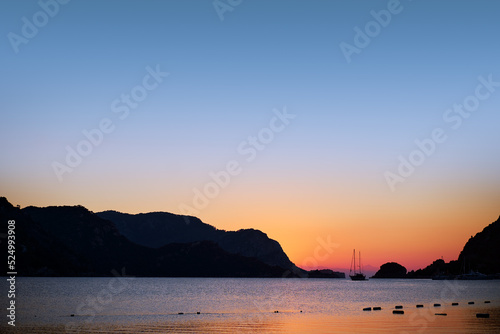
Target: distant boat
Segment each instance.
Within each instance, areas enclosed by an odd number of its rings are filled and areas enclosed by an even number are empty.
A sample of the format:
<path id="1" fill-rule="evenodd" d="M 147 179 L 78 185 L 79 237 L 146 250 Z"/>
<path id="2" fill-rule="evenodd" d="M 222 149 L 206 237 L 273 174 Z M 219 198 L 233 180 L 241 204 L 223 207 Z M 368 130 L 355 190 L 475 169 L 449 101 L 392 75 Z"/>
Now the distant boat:
<path id="1" fill-rule="evenodd" d="M 488 279 L 488 276 L 484 274 L 470 270 L 470 272 L 465 274 L 458 275 L 456 278 L 460 280 L 483 280 Z"/>
<path id="2" fill-rule="evenodd" d="M 462 273 L 457 275 L 445 274 L 439 274 L 432 277 L 433 280 L 452 280 L 456 279 L 461 280 L 482 280 L 491 279 L 492 277 L 470 269 L 468 273 L 466 273 L 466 261 L 464 257 L 463 264 Z"/>
<path id="3" fill-rule="evenodd" d="M 356 263 L 355 248 L 353 251 L 353 257 L 351 262 L 350 275 L 351 280 L 356 281 L 362 281 L 367 280 L 366 277 L 362 272 L 361 267 L 361 262 L 360 251 L 359 254 L 358 267 L 356 267 Z"/>

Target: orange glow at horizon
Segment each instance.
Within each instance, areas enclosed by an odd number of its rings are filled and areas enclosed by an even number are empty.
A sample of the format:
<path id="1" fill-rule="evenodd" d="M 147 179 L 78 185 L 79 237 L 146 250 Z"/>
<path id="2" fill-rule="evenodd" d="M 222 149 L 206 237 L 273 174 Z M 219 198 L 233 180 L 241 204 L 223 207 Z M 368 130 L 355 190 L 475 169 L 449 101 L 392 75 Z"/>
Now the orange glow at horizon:
<path id="1" fill-rule="evenodd" d="M 445 261 L 455 260 L 469 238 L 497 219 L 500 213 L 500 196 L 492 185 L 490 191 L 483 189 L 484 195 L 470 198 L 468 192 L 458 191 L 453 187 L 422 187 L 394 194 L 380 191 L 376 185 L 366 186 L 364 193 L 358 190 L 362 187 L 355 184 L 333 190 L 327 185 L 310 184 L 300 181 L 290 184 L 279 178 L 256 184 L 242 176 L 196 214 L 202 221 L 219 229 L 234 230 L 249 228 L 259 229 L 278 242 L 293 263 L 305 269 L 326 268 L 336 268 L 349 269 L 353 249 L 361 251 L 363 266 L 379 268 L 385 262 L 398 262 L 409 270 L 423 268 L 442 256 Z M 23 188 L 7 188 L 7 198 L 12 204 L 44 206 L 57 205 L 83 205 L 92 211 L 115 210 L 128 213 L 166 211 L 180 214 L 179 203 L 190 203 L 192 196 L 190 188 L 185 188 L 185 193 L 175 194 L 151 183 L 141 184 L 141 179 L 135 180 L 125 185 L 102 179 L 102 187 L 75 188 L 78 183 L 67 182 L 59 186 L 62 191 L 45 194 L 37 191 L 40 180 L 32 183 L 33 187 L 28 194 Z M 384 195 L 373 196 L 377 191 Z"/>

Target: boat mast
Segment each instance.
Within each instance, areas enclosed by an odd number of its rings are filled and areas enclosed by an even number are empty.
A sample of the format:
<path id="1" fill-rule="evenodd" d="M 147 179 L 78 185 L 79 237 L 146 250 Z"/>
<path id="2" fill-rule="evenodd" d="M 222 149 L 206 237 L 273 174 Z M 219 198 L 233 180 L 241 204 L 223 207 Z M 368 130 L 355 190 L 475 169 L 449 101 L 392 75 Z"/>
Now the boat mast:
<path id="1" fill-rule="evenodd" d="M 356 273 L 356 268 L 355 253 L 355 248 L 353 251 L 354 265 L 354 276 Z"/>

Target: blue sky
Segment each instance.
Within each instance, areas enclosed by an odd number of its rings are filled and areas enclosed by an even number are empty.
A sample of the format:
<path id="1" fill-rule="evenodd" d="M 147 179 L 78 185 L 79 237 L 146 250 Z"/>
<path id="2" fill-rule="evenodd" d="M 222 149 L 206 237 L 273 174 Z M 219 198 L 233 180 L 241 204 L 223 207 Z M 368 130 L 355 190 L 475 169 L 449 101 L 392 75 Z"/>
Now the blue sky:
<path id="1" fill-rule="evenodd" d="M 15 53 L 7 34 L 22 35 L 23 16 L 33 23 L 33 16 L 42 9 L 37 1 L 7 1 L 0 2 L 1 51 L 0 147 L 3 158 L 0 162 L 0 181 L 3 195 L 22 205 L 83 204 L 96 211 L 108 208 L 132 212 L 160 210 L 178 212 L 179 203 L 191 202 L 192 190 L 209 182 L 208 172 L 222 169 L 229 160 L 238 159 L 237 145 L 270 123 L 274 108 L 285 108 L 298 117 L 263 150 L 253 164 L 244 165 L 244 171 L 200 216 L 212 224 L 234 229 L 250 226 L 222 213 L 228 197 L 244 206 L 247 194 L 275 188 L 274 198 L 289 195 L 289 187 L 308 195 L 277 205 L 264 200 L 261 221 L 270 210 L 288 210 L 290 203 L 302 203 L 305 210 L 322 211 L 324 200 L 332 211 L 364 205 L 363 199 L 383 197 L 390 201 L 400 195 L 409 201 L 462 185 L 458 193 L 467 193 L 474 186 L 474 197 L 499 203 L 500 89 L 492 94 L 455 132 L 443 120 L 444 111 L 474 93 L 480 75 L 500 82 L 499 3 L 491 1 L 400 1 L 400 13 L 391 15 L 391 20 L 349 64 L 339 46 L 342 42 L 354 44 L 355 30 L 374 20 L 370 11 L 387 10 L 389 1 L 244 1 L 225 14 L 222 22 L 211 1 L 74 1 L 59 5 L 59 12 Z M 444 127 L 449 138 L 392 194 L 384 178 L 384 172 L 397 170 L 399 155 L 407 155 L 415 149 L 414 140 L 428 137 L 435 127 Z M 75 147 L 84 138 L 81 131 L 96 128 L 103 118 L 111 119 L 116 128 L 60 183 L 52 167 L 54 161 L 64 163 L 67 146 Z M 110 108 L 111 102 L 141 83 L 149 65 L 170 73 L 123 121 Z M 469 210 L 493 212 L 494 205 L 475 204 Z M 334 200 L 341 198 L 338 209 Z"/>

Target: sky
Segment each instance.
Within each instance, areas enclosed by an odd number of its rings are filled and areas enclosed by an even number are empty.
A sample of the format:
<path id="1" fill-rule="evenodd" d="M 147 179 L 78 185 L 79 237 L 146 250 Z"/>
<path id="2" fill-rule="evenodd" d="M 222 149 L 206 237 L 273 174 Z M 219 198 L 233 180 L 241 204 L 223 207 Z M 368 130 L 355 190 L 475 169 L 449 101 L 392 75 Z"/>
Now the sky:
<path id="1" fill-rule="evenodd" d="M 422 268 L 439 258 L 455 260 L 466 241 L 500 216 L 500 46 L 498 42 L 500 2 L 488 1 L 321 1 L 317 0 L 123 1 L 0 1 L 0 61 L 0 194 L 17 206 L 82 205 L 95 212 L 111 209 L 129 213 L 161 211 L 193 215 L 222 230 L 260 229 L 279 242 L 292 261 L 303 268 L 349 268 L 353 248 L 360 251 L 365 265 L 377 267 L 392 260 L 412 269 Z"/>

